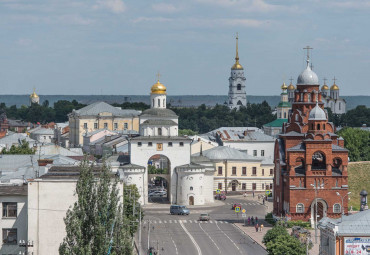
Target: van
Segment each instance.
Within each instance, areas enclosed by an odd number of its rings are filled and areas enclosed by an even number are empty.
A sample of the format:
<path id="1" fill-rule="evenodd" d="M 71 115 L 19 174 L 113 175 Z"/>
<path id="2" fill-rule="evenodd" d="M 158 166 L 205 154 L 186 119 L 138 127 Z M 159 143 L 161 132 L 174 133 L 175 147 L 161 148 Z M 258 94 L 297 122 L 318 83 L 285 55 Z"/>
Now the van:
<path id="1" fill-rule="evenodd" d="M 185 206 L 177 205 L 171 205 L 170 210 L 170 214 L 185 215 L 189 215 L 190 213 L 189 209 Z"/>

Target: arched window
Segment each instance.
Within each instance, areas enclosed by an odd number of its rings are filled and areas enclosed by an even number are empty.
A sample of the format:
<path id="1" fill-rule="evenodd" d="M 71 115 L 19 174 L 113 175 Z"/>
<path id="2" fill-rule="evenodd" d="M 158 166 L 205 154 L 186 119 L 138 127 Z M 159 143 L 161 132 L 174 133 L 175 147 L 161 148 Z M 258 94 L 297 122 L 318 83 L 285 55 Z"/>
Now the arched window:
<path id="1" fill-rule="evenodd" d="M 163 99 L 163 106 L 164 108 L 166 104 L 165 103 L 165 99 Z"/>
<path id="2" fill-rule="evenodd" d="M 325 156 L 322 152 L 316 151 L 312 156 L 312 169 L 326 169 L 326 163 Z"/>
<path id="3" fill-rule="evenodd" d="M 279 116 L 279 118 L 282 118 L 282 113 L 280 111 Z"/>
<path id="4" fill-rule="evenodd" d="M 320 130 L 320 124 L 317 124 L 317 130 Z"/>
<path id="5" fill-rule="evenodd" d="M 154 98 L 152 101 L 152 105 L 154 108 Z"/>
<path id="6" fill-rule="evenodd" d="M 298 203 L 296 206 L 296 213 L 304 213 L 304 204 L 302 203 Z"/>
<path id="7" fill-rule="evenodd" d="M 237 103 L 237 105 L 243 105 L 241 101 L 239 100 Z"/>
<path id="8" fill-rule="evenodd" d="M 295 121 L 298 121 L 298 114 L 296 114 L 295 117 Z"/>
<path id="9" fill-rule="evenodd" d="M 324 123 L 323 126 L 323 130 L 326 130 L 326 127 Z"/>
<path id="10" fill-rule="evenodd" d="M 162 136 L 162 128 L 158 128 L 158 136 Z"/>
<path id="11" fill-rule="evenodd" d="M 338 204 L 334 204 L 333 209 L 333 213 L 341 213 L 341 205 L 337 203 Z"/>
<path id="12" fill-rule="evenodd" d="M 284 119 L 286 119 L 287 118 L 286 113 L 285 111 L 284 113 Z"/>
<path id="13" fill-rule="evenodd" d="M 241 90 L 241 84 L 238 84 L 237 86 L 237 90 Z"/>
<path id="14" fill-rule="evenodd" d="M 308 94 L 308 102 L 311 102 L 311 94 Z"/>
<path id="15" fill-rule="evenodd" d="M 342 160 L 339 158 L 334 158 L 333 161 L 333 167 L 336 168 L 340 168 L 340 167 L 342 164 Z"/>
<path id="16" fill-rule="evenodd" d="M 193 187 L 191 185 L 190 190 L 193 191 Z"/>
<path id="17" fill-rule="evenodd" d="M 338 107 L 339 105 L 339 110 L 341 110 L 341 102 L 339 102 Z"/>
<path id="18" fill-rule="evenodd" d="M 158 99 L 158 107 L 160 107 L 160 99 Z"/>

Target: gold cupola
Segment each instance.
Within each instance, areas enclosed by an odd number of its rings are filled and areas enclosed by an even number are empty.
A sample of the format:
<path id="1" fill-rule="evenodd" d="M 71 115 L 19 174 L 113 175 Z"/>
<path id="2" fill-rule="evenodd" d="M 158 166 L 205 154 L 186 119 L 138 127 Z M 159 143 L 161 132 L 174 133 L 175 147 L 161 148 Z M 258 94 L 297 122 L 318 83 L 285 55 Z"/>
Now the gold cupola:
<path id="1" fill-rule="evenodd" d="M 166 88 L 159 80 L 159 75 L 158 73 L 158 78 L 157 83 L 154 84 L 151 88 L 151 93 L 154 94 L 166 94 Z"/>
<path id="2" fill-rule="evenodd" d="M 324 82 L 324 84 L 321 89 L 322 90 L 329 90 L 329 88 Z"/>
<path id="3" fill-rule="evenodd" d="M 30 96 L 30 98 L 39 98 L 39 97 L 35 92 L 35 88 L 33 92 Z"/>
<path id="4" fill-rule="evenodd" d="M 293 84 L 292 85 L 292 81 L 287 88 L 289 90 L 295 90 L 295 88 Z"/>
<path id="5" fill-rule="evenodd" d="M 330 90 L 339 90 L 339 87 L 334 83 L 330 88 Z"/>
<path id="6" fill-rule="evenodd" d="M 232 67 L 231 69 L 234 70 L 243 70 L 243 68 L 241 64 L 239 63 L 238 48 L 238 34 L 237 32 L 236 41 L 236 52 L 235 63 Z"/>
<path id="7" fill-rule="evenodd" d="M 288 89 L 288 86 L 284 83 L 286 82 L 284 82 L 281 87 L 282 90 L 284 90 Z"/>

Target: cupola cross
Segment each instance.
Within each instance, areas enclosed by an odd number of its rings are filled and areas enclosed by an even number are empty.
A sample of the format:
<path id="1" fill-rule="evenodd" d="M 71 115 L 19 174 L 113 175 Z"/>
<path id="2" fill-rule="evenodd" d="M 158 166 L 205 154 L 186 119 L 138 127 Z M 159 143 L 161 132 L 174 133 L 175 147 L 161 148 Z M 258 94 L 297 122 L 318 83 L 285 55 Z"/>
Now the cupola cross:
<path id="1" fill-rule="evenodd" d="M 326 84 L 327 78 L 323 77 L 325 78 L 323 78 L 324 84 Z"/>
<path id="2" fill-rule="evenodd" d="M 292 77 L 289 79 L 291 84 L 292 84 L 292 82 L 294 79 Z"/>
<path id="3" fill-rule="evenodd" d="M 335 75 L 333 79 L 334 83 L 335 84 L 336 84 L 336 80 L 337 80 L 335 77 Z"/>
<path id="4" fill-rule="evenodd" d="M 309 51 L 313 49 L 312 47 L 308 46 L 306 46 L 306 47 L 302 49 L 307 50 L 307 60 L 309 60 L 309 54 L 310 52 Z"/>
<path id="5" fill-rule="evenodd" d="M 158 72 L 156 76 L 157 76 L 157 80 L 159 81 L 161 76 L 160 72 Z"/>

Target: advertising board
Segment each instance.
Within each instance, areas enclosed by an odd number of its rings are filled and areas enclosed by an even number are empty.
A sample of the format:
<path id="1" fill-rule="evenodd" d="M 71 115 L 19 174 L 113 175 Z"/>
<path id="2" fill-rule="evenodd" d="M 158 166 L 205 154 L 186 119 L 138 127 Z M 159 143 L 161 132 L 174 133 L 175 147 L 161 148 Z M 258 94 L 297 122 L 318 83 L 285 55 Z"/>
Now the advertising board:
<path id="1" fill-rule="evenodd" d="M 353 254 L 360 255 L 370 255 L 370 237 L 353 237 L 349 238 L 345 238 L 344 245 L 344 254 L 347 255 L 355 255 Z"/>

